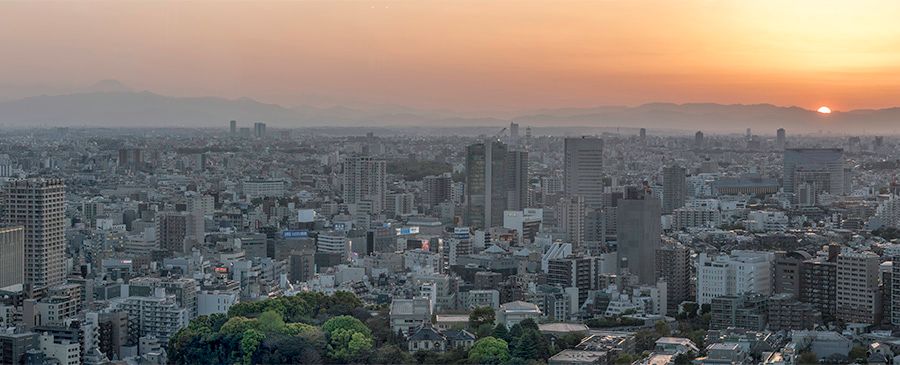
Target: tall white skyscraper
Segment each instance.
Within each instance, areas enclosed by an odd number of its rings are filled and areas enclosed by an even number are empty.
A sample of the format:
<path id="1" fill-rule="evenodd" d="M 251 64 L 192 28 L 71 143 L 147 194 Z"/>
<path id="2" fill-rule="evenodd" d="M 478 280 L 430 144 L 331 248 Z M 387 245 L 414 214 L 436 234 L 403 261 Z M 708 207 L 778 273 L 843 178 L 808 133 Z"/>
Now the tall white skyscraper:
<path id="1" fill-rule="evenodd" d="M 6 187 L 4 223 L 8 225 L 18 225 L 24 227 L 25 255 L 24 283 L 36 292 L 49 287 L 62 284 L 65 278 L 65 185 L 61 179 L 28 179 L 11 181 Z"/>
<path id="2" fill-rule="evenodd" d="M 582 196 L 589 208 L 601 208 L 603 188 L 602 180 L 603 174 L 603 141 L 595 137 L 584 136 L 577 138 L 566 138 L 564 144 L 564 192 L 568 195 Z"/>

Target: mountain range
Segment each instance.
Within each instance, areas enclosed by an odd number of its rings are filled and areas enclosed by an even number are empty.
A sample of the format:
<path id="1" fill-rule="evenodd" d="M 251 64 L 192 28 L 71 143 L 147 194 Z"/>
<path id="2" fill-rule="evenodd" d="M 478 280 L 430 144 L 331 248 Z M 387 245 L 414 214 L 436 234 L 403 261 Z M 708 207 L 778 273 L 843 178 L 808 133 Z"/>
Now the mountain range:
<path id="1" fill-rule="evenodd" d="M 322 127 L 326 126 L 359 127 L 404 127 L 427 126 L 436 127 L 501 126 L 513 121 L 535 127 L 616 127 L 679 130 L 690 131 L 701 130 L 714 133 L 739 132 L 747 128 L 765 134 L 773 134 L 777 128 L 785 128 L 793 133 L 838 132 L 853 134 L 893 134 L 900 131 L 900 108 L 864 109 L 824 114 L 796 107 L 785 107 L 768 104 L 741 105 L 737 104 L 691 103 L 687 104 L 653 103 L 636 106 L 604 106 L 585 108 L 561 108 L 524 111 L 511 118 L 494 114 L 457 113 L 446 111 L 436 111 L 394 106 L 366 107 L 332 106 L 328 107 L 308 106 L 289 107 L 261 102 L 248 98 L 230 99 L 215 97 L 173 97 L 146 91 L 135 91 L 114 80 L 104 80 L 86 89 L 66 94 L 34 96 L 0 102 L 0 126 L 11 127 L 39 126 L 44 127 L 69 126 L 102 127 L 225 127 L 230 119 L 248 125 L 255 121 L 263 121 L 274 127 Z"/>

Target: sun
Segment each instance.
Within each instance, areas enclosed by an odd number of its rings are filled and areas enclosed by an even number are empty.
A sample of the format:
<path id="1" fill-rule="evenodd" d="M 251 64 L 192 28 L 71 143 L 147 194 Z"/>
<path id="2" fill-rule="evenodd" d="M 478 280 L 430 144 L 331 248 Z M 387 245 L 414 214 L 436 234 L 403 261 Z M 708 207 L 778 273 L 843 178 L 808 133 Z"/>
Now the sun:
<path id="1" fill-rule="evenodd" d="M 820 113 L 825 114 L 829 114 L 832 112 L 830 108 L 826 106 L 822 106 L 817 109 L 817 111 Z"/>

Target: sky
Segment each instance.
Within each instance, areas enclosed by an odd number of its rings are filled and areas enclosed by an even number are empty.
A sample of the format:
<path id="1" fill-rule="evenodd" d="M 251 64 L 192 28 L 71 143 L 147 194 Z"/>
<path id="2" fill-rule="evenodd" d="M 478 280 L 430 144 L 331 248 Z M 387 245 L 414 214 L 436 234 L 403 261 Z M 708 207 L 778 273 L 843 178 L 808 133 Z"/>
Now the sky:
<path id="1" fill-rule="evenodd" d="M 651 102 L 769 103 L 815 109 L 824 104 L 838 110 L 893 107 L 900 99 L 900 1 L 651 1 L 295 1 L 132 1 L 73 1 L 0 2 L 0 96 L 12 97 L 77 90 L 103 79 L 116 79 L 133 88 L 178 96 L 247 97 L 288 106 L 308 104 L 389 104 L 461 111 L 517 110 L 608 105 L 638 105 Z"/>

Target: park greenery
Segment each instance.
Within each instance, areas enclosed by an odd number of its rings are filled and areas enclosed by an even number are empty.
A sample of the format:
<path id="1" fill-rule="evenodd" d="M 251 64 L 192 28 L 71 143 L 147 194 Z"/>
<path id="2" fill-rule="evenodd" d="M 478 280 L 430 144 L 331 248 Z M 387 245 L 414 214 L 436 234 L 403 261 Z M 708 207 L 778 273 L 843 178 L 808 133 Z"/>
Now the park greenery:
<path id="1" fill-rule="evenodd" d="M 177 364 L 273 364 L 302 363 L 347 364 L 489 364 L 500 365 L 545 363 L 552 354 L 576 346 L 584 334 L 573 334 L 554 339 L 540 333 L 538 326 L 533 320 L 526 320 L 509 328 L 502 324 L 495 324 L 495 314 L 492 308 L 478 308 L 472 311 L 467 331 L 481 333 L 470 349 L 455 348 L 444 352 L 420 351 L 409 353 L 403 336 L 390 330 L 389 316 L 385 307 L 366 308 L 354 294 L 339 292 L 331 296 L 318 293 L 303 293 L 293 296 L 236 304 L 227 313 L 198 317 L 171 338 L 168 345 L 169 362 Z"/>

